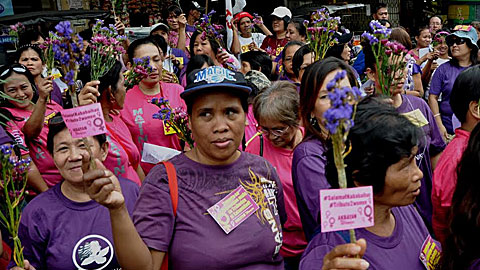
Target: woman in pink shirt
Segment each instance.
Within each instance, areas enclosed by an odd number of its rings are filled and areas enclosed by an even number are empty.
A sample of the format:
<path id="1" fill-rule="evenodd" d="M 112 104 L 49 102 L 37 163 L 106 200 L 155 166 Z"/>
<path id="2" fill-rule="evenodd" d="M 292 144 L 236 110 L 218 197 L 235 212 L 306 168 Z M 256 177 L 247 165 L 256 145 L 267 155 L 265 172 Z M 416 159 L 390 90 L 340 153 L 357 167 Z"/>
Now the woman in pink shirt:
<path id="1" fill-rule="evenodd" d="M 138 148 L 133 142 L 132 136 L 128 128 L 119 115 L 111 114 L 111 110 L 122 110 L 124 106 L 126 91 L 124 83 L 125 79 L 122 73 L 122 64 L 117 60 L 111 69 L 97 81 L 89 82 L 79 94 L 79 104 L 84 105 L 91 104 L 97 101 L 97 96 L 102 108 L 103 113 L 106 123 L 107 131 L 106 135 L 109 145 L 108 150 L 108 154 L 103 164 L 118 177 L 122 177 L 131 180 L 140 186 L 145 176 L 140 164 L 141 157 Z M 80 77 L 85 81 L 89 80 L 90 68 L 81 71 Z"/>
<path id="2" fill-rule="evenodd" d="M 253 111 L 261 130 L 247 146 L 246 151 L 247 152 L 262 156 L 275 167 L 283 187 L 285 207 L 288 218 L 284 226 L 282 247 L 280 253 L 284 257 L 286 269 L 297 269 L 301 256 L 307 245 L 300 218 L 292 181 L 292 176 L 291 171 L 293 155 L 293 149 L 303 140 L 303 130 L 299 124 L 300 120 L 299 115 L 299 95 L 294 84 L 284 81 L 279 81 L 264 90 L 255 98 L 253 106 Z"/>
<path id="3" fill-rule="evenodd" d="M 6 110 L 13 116 L 7 125 L 6 130 L 13 135 L 18 144 L 28 145 L 29 151 L 23 151 L 22 156 L 28 153 L 34 162 L 31 166 L 33 171 L 29 172 L 29 183 L 38 193 L 46 190 L 62 180 L 62 178 L 55 165 L 51 156 L 46 149 L 46 142 L 48 131 L 48 120 L 63 108 L 54 101 L 47 102 L 47 98 L 53 89 L 52 80 L 45 80 L 37 89 L 33 77 L 30 72 L 25 66 L 18 64 L 14 64 L 9 66 L 5 66 L 0 69 L 0 79 L 7 82 L 0 85 L 0 90 L 10 97 L 19 101 L 2 100 L 0 106 Z"/>
<path id="4" fill-rule="evenodd" d="M 165 128 L 162 121 L 152 118 L 153 114 L 158 112 L 159 108 L 151 103 L 152 98 L 159 98 L 163 97 L 169 101 L 172 108 L 179 107 L 186 108 L 184 101 L 179 97 L 184 88 L 177 84 L 167 83 L 161 81 L 161 71 L 166 49 L 166 43 L 161 39 L 157 41 L 148 37 L 136 40 L 128 47 L 129 65 L 133 62 L 133 58 L 150 57 L 150 64 L 153 68 L 153 72 L 148 77 L 144 79 L 137 85 L 128 91 L 126 95 L 121 117 L 127 126 L 132 136 L 134 142 L 140 152 L 143 153 L 143 147 L 144 143 L 148 143 L 179 150 L 183 149 L 176 134 Z M 143 169 L 146 175 L 155 164 L 140 162 Z"/>

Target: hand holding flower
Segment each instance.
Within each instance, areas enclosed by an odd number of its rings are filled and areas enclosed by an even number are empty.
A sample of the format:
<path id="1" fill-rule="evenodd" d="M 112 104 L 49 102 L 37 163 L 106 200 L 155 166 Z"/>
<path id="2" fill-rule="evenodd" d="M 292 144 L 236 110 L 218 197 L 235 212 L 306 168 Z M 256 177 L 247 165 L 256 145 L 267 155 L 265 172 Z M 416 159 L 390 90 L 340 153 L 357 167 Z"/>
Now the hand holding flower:
<path id="1" fill-rule="evenodd" d="M 100 83 L 100 81 L 96 80 L 95 81 L 91 81 L 85 84 L 85 85 L 82 89 L 78 95 L 78 99 L 80 107 L 81 106 L 96 103 L 100 94 L 98 90 L 98 86 Z"/>
<path id="2" fill-rule="evenodd" d="M 50 76 L 46 78 L 45 78 L 42 83 L 38 85 L 38 89 L 39 99 L 43 100 L 47 100 L 49 98 L 50 94 L 53 90 L 53 84 L 52 77 Z"/>

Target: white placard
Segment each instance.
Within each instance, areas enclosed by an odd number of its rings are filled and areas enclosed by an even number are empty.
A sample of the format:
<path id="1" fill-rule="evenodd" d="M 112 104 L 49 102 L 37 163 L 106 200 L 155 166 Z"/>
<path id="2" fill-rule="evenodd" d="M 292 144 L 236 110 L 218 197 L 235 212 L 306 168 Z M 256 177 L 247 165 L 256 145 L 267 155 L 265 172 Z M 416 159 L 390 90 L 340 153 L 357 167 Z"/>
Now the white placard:
<path id="1" fill-rule="evenodd" d="M 155 164 L 159 163 L 159 162 L 168 160 L 181 153 L 180 151 L 173 149 L 156 145 L 147 143 L 144 143 L 143 146 L 142 160 L 141 161 L 146 163 Z"/>

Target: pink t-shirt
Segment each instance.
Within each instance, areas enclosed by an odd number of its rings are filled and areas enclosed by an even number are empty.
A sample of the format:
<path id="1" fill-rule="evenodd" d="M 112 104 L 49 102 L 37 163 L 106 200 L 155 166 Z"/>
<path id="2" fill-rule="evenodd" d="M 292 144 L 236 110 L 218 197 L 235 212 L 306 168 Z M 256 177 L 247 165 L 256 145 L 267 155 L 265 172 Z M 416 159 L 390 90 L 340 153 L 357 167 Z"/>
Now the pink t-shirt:
<path id="1" fill-rule="evenodd" d="M 432 225 L 435 235 L 440 242 L 444 243 L 449 231 L 449 223 L 448 214 L 450 210 L 453 196 L 456 187 L 457 179 L 457 167 L 460 161 L 464 151 L 468 144 L 470 132 L 460 129 L 456 129 L 454 139 L 448 144 L 439 159 L 433 174 L 432 185 L 432 196 L 431 194 L 433 208 Z"/>
<path id="2" fill-rule="evenodd" d="M 258 123 L 257 122 L 254 116 L 253 110 L 253 106 L 251 105 L 249 105 L 248 110 L 248 112 L 246 116 L 245 137 L 246 142 L 248 142 L 257 132 Z"/>
<path id="3" fill-rule="evenodd" d="M 28 146 L 30 156 L 34 162 L 42 176 L 48 187 L 51 187 L 58 183 L 63 179 L 55 165 L 52 157 L 48 151 L 46 146 L 48 131 L 49 131 L 48 124 L 49 119 L 53 117 L 59 111 L 63 110 L 63 108 L 52 100 L 51 103 L 47 104 L 44 122 L 44 125 L 39 136 L 34 141 L 30 141 L 24 146 Z M 25 141 L 25 138 L 22 129 L 26 122 L 33 112 L 17 108 L 4 108 L 11 112 L 13 116 L 23 119 L 13 123 L 6 128 L 15 138 L 16 141 L 21 143 Z M 21 153 L 25 154 L 26 152 Z"/>
<path id="4" fill-rule="evenodd" d="M 184 89 L 179 85 L 170 83 L 160 82 L 161 90 L 159 94 L 153 95 L 146 95 L 141 91 L 137 85 L 127 92 L 125 100 L 124 108 L 121 112 L 121 116 L 131 133 L 133 141 L 142 154 L 144 142 L 174 149 L 182 150 L 180 144 L 178 137 L 174 134 L 168 135 L 164 134 L 163 122 L 157 119 L 153 119 L 153 114 L 158 112 L 159 108 L 151 103 L 152 98 L 158 98 L 163 97 L 169 100 L 170 104 L 173 108 L 178 107 L 186 108 L 184 101 L 180 98 L 180 94 Z M 141 165 L 146 175 L 154 165 L 154 164 L 141 162 Z"/>
<path id="5" fill-rule="evenodd" d="M 283 236 L 283 242 L 280 253 L 284 257 L 293 257 L 301 255 L 307 246 L 307 242 L 303 231 L 293 186 L 291 168 L 292 170 L 293 149 L 287 149 L 275 147 L 270 141 L 263 136 L 263 157 L 275 167 L 283 187 L 285 207 L 288 219 L 284 225 Z M 260 136 L 256 136 L 249 144 L 246 149 L 246 152 L 259 155 L 260 151 Z"/>
<path id="6" fill-rule="evenodd" d="M 106 122 L 107 128 L 107 140 L 110 144 L 106 160 L 103 162 L 107 169 L 111 170 L 118 177 L 126 178 L 134 182 L 140 186 L 141 185 L 141 181 L 136 171 L 137 166 L 140 164 L 141 157 L 138 148 L 133 142 L 131 135 L 128 128 L 119 116 L 113 116 L 112 114 L 113 122 Z M 131 155 L 132 161 L 130 161 L 127 152 Z M 133 160 L 134 164 L 131 164 Z"/>

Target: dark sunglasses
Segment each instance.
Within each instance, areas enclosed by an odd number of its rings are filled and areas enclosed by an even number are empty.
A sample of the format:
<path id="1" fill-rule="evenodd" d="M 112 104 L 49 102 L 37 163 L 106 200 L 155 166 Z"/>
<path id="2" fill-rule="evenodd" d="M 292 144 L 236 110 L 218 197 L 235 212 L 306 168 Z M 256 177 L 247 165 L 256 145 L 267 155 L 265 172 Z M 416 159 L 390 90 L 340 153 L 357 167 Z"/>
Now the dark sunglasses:
<path id="1" fill-rule="evenodd" d="M 13 71 L 17 73 L 24 74 L 28 71 L 26 67 L 22 65 L 12 65 L 4 70 L 0 75 L 0 77 L 4 77 L 9 74 L 9 73 Z"/>
<path id="2" fill-rule="evenodd" d="M 454 44 L 458 45 L 462 45 L 466 43 L 467 42 L 467 38 L 451 38 L 453 39 L 448 39 L 446 42 L 449 47 L 454 45 Z"/>

